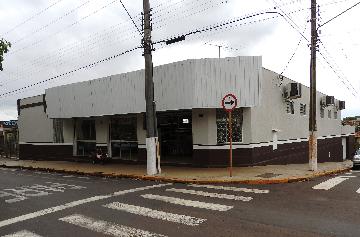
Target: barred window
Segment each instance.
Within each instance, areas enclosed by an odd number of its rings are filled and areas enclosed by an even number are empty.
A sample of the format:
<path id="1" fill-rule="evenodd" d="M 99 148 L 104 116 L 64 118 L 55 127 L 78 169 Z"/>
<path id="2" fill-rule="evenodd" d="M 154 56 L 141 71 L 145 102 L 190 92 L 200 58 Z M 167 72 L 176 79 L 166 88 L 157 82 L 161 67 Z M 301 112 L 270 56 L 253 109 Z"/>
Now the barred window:
<path id="1" fill-rule="evenodd" d="M 287 101 L 286 104 L 286 112 L 289 114 L 294 114 L 294 102 L 292 101 Z"/>
<path id="2" fill-rule="evenodd" d="M 53 129 L 54 133 L 53 134 L 53 139 L 55 143 L 62 143 L 64 142 L 63 131 L 63 120 L 59 119 L 53 119 Z"/>
<path id="3" fill-rule="evenodd" d="M 324 118 L 324 109 L 320 109 L 320 117 L 323 118 Z"/>
<path id="4" fill-rule="evenodd" d="M 301 102 L 300 107 L 300 114 L 302 115 L 306 115 L 306 104 L 302 104 Z"/>
<path id="5" fill-rule="evenodd" d="M 328 118 L 331 119 L 331 110 L 328 110 Z"/>
<path id="6" fill-rule="evenodd" d="M 334 119 L 338 119 L 338 115 L 337 111 L 334 111 Z"/>
<path id="7" fill-rule="evenodd" d="M 225 144 L 229 142 L 229 137 L 228 114 L 225 110 L 221 109 L 217 109 L 216 112 L 217 135 L 217 143 L 220 144 Z M 235 142 L 242 142 L 242 121 L 243 117 L 241 108 L 237 108 L 232 111 L 232 141 Z"/>

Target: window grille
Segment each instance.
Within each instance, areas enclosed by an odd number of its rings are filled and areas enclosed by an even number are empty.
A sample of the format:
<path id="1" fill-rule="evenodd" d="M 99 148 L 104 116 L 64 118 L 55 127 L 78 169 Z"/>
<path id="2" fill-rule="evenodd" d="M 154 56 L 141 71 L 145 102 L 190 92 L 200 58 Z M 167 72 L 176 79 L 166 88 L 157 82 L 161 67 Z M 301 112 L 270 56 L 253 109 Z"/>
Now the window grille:
<path id="1" fill-rule="evenodd" d="M 306 115 L 306 104 L 302 104 L 301 102 L 300 107 L 300 114 L 302 115 Z"/>
<path id="2" fill-rule="evenodd" d="M 292 101 L 287 101 L 286 104 L 286 112 L 289 114 L 294 114 L 294 102 Z"/>
<path id="3" fill-rule="evenodd" d="M 216 112 L 217 135 L 217 143 L 220 144 L 225 144 L 229 142 L 228 115 L 228 114 L 225 110 L 221 109 L 217 109 Z M 243 109 L 239 108 L 232 111 L 232 141 L 235 142 L 242 142 L 242 123 L 243 117 L 242 110 Z"/>
<path id="4" fill-rule="evenodd" d="M 54 143 L 62 143 L 64 142 L 63 131 L 63 120 L 59 119 L 54 119 L 53 122 L 53 132 L 54 130 L 53 137 Z"/>

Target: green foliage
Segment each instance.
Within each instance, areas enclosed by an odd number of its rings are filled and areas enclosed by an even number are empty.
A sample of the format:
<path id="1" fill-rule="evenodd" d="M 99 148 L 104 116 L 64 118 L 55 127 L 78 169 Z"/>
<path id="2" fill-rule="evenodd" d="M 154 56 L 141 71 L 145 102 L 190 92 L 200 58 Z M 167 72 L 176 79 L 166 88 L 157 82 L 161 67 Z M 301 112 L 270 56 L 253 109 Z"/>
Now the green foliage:
<path id="1" fill-rule="evenodd" d="M 2 63 L 4 59 L 3 57 L 4 53 L 7 53 L 8 52 L 10 47 L 11 47 L 11 43 L 3 39 L 0 39 L 0 68 L 1 72 L 3 70 Z"/>
<path id="2" fill-rule="evenodd" d="M 357 120 L 356 119 L 356 117 L 346 117 L 342 120 L 347 121 Z"/>

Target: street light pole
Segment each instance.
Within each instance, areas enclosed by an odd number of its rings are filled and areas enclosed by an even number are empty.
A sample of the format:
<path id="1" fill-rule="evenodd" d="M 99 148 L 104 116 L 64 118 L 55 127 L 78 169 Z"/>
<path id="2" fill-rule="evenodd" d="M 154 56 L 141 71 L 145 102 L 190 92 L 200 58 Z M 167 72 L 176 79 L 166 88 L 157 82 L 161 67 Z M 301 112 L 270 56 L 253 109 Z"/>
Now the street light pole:
<path id="1" fill-rule="evenodd" d="M 151 14 L 151 10 L 149 0 L 143 0 L 144 22 L 144 34 L 143 41 L 145 64 L 145 89 L 146 111 L 146 126 L 147 130 L 146 137 L 147 161 L 147 174 L 152 175 L 157 174 L 156 161 L 156 149 L 157 137 L 156 113 L 154 95 L 153 69 L 152 56 L 151 21 L 150 23 Z"/>
<path id="2" fill-rule="evenodd" d="M 311 171 L 317 171 L 317 136 L 316 113 L 316 60 L 317 40 L 316 9 L 316 0 L 311 0 L 311 49 L 310 72 L 310 101 L 309 124 L 309 165 Z"/>

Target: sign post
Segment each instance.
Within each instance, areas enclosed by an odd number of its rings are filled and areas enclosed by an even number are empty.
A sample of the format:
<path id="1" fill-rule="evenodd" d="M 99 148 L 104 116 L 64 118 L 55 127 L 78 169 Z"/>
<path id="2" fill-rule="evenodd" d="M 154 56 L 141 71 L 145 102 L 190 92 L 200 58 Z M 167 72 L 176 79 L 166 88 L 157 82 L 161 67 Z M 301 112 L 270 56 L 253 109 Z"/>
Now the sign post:
<path id="1" fill-rule="evenodd" d="M 229 173 L 231 178 L 232 176 L 232 111 L 236 108 L 237 104 L 237 99 L 235 95 L 231 94 L 228 94 L 224 96 L 221 103 L 224 110 L 226 110 L 228 113 L 229 134 L 230 149 L 229 150 Z"/>

